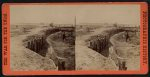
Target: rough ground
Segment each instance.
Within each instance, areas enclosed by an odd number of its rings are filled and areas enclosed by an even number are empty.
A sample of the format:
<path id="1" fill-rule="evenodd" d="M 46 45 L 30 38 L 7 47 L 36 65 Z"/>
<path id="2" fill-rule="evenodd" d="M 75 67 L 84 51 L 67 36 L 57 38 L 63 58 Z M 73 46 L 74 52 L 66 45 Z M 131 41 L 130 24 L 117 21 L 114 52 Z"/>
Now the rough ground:
<path id="1" fill-rule="evenodd" d="M 10 54 L 11 70 L 19 71 L 17 70 L 56 70 L 56 67 L 53 61 L 50 59 L 46 57 L 42 57 L 42 56 L 24 47 L 23 44 L 22 40 L 26 38 L 27 36 L 31 35 L 36 34 L 41 30 L 43 29 L 41 28 L 36 28 L 33 30 L 28 34 L 24 35 L 20 35 L 12 37 L 11 38 L 11 43 Z"/>
<path id="2" fill-rule="evenodd" d="M 131 43 L 131 41 L 137 42 L 138 38 L 131 40 L 127 42 L 126 43 L 125 38 L 123 39 L 124 32 L 120 32 L 122 33 L 115 34 L 115 35 L 111 37 L 110 41 L 111 41 L 112 44 L 113 42 L 113 46 L 117 51 L 117 53 L 116 53 L 118 57 L 126 59 L 126 62 L 127 70 L 140 70 L 140 46 L 134 43 Z M 131 37 L 131 39 L 133 38 L 135 37 Z"/>
<path id="3" fill-rule="evenodd" d="M 111 58 L 107 58 L 95 51 L 87 47 L 85 41 L 87 39 L 91 36 L 99 34 L 103 31 L 107 29 L 113 29 L 111 28 L 98 28 L 100 29 L 95 29 L 94 32 L 90 33 L 87 35 L 78 36 L 76 39 L 76 47 L 75 49 L 76 53 L 75 51 L 76 56 L 75 54 L 76 58 L 76 69 L 79 70 L 117 70 L 118 68 L 115 64 L 113 60 Z"/>
<path id="4" fill-rule="evenodd" d="M 52 38 L 57 36 L 57 33 L 55 33 L 51 35 L 47 38 L 47 42 L 48 40 L 51 44 L 51 46 L 55 52 L 51 52 L 53 53 L 54 56 L 55 54 L 55 58 L 56 56 L 58 60 L 59 58 L 59 61 L 65 61 L 65 70 L 74 70 L 75 68 L 75 54 L 74 47 L 75 49 L 74 45 L 71 45 L 67 43 L 61 39 L 59 38 L 54 38 L 56 39 Z M 55 61 L 55 64 L 59 64 L 56 62 L 56 59 L 52 59 Z"/>

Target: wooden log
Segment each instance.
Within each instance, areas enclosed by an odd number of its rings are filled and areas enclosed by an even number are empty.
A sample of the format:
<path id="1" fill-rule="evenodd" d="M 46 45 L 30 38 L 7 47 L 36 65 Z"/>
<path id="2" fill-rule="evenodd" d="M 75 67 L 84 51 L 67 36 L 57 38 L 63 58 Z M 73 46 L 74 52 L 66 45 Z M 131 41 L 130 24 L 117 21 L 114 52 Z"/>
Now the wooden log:
<path id="1" fill-rule="evenodd" d="M 34 51 L 37 52 L 37 46 L 36 39 L 34 39 L 34 44 L 35 42 L 34 47 Z"/>
<path id="2" fill-rule="evenodd" d="M 100 39 L 98 37 L 97 43 L 98 41 L 97 51 L 100 52 Z"/>
<path id="3" fill-rule="evenodd" d="M 34 42 L 32 37 L 31 44 L 31 50 L 34 50 Z"/>
<path id="4" fill-rule="evenodd" d="M 28 41 L 28 43 L 27 48 L 31 49 L 31 41 Z"/>

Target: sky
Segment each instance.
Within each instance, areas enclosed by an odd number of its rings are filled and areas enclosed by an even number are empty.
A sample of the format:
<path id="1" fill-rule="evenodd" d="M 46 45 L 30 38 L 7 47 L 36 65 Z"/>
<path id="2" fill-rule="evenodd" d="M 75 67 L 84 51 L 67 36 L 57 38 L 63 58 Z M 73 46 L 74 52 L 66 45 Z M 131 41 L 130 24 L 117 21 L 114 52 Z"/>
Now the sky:
<path id="1" fill-rule="evenodd" d="M 139 25 L 140 23 L 140 5 L 136 4 L 135 5 L 127 4 L 121 5 L 123 4 L 117 5 L 113 5 L 93 4 L 90 4 L 86 5 L 11 5 L 10 8 L 10 22 L 11 24 L 26 23 L 49 23 L 53 22 L 55 24 L 74 24 L 74 20 L 76 15 L 76 20 L 77 24 L 84 23 L 110 23 L 127 24 L 134 24 Z"/>

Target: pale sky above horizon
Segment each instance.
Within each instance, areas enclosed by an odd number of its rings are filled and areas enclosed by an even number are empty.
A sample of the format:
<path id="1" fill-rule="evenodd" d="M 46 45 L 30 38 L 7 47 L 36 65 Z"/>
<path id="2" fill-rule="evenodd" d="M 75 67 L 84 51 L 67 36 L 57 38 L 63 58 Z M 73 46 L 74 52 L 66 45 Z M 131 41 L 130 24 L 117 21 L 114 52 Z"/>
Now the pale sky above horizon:
<path id="1" fill-rule="evenodd" d="M 11 24 L 22 23 L 50 23 L 52 22 L 58 24 L 74 24 L 74 19 L 76 15 L 77 23 L 77 24 L 82 23 L 111 23 L 128 24 L 134 24 L 139 25 L 140 23 L 140 5 L 130 5 L 132 4 L 125 5 L 119 4 L 121 5 L 104 5 L 100 4 L 94 5 L 95 4 L 91 5 L 11 5 L 10 8 L 10 22 Z"/>

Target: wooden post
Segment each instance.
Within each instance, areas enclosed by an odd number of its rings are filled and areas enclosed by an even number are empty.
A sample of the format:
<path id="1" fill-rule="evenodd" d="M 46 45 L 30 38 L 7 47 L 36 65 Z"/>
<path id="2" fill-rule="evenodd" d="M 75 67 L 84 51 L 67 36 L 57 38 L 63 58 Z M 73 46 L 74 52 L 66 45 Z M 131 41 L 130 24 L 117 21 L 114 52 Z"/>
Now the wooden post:
<path id="1" fill-rule="evenodd" d="M 28 41 L 28 44 L 27 48 L 31 49 L 31 41 Z"/>
<path id="2" fill-rule="evenodd" d="M 34 48 L 34 44 L 33 39 L 32 37 L 31 44 L 31 50 L 35 49 Z"/>
<path id="3" fill-rule="evenodd" d="M 97 49 L 98 47 L 97 51 L 100 52 L 100 40 L 98 36 L 97 44 L 98 42 L 98 46 Z"/>

